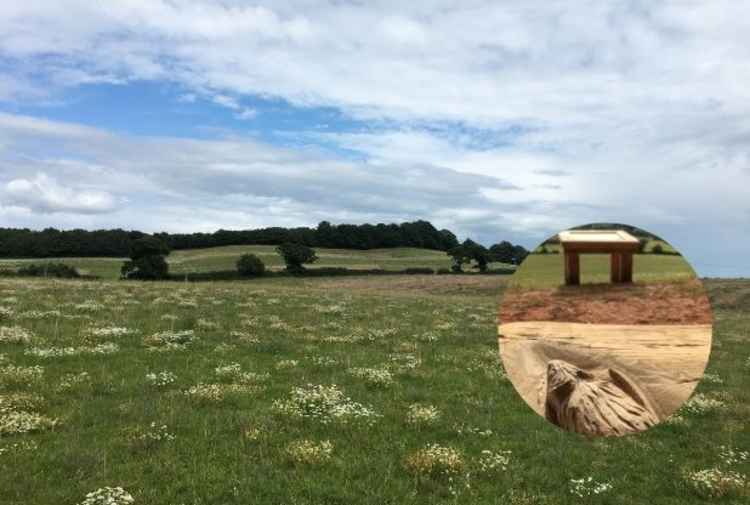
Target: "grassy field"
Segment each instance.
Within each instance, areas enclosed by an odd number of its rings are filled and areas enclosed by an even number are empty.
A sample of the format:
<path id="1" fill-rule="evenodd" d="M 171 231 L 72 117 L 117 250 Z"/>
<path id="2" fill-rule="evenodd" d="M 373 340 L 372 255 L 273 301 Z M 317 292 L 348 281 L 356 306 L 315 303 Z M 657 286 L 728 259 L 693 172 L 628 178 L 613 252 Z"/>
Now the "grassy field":
<path id="1" fill-rule="evenodd" d="M 371 269 L 400 270 L 413 267 L 450 268 L 452 262 L 445 252 L 414 248 L 401 248 L 379 249 L 362 251 L 339 249 L 315 248 L 319 260 L 307 268 L 344 267 L 352 269 Z M 242 254 L 253 253 L 260 257 L 270 270 L 282 270 L 285 264 L 275 250 L 275 246 L 257 246 L 229 246 L 203 249 L 181 250 L 172 252 L 167 258 L 170 265 L 170 272 L 178 274 L 233 270 L 236 268 L 236 261 Z M 119 277 L 122 264 L 125 258 L 48 258 L 44 259 L 0 259 L 0 268 L 15 268 L 29 263 L 60 262 L 76 267 L 83 274 L 95 275 L 103 279 L 115 279 Z M 500 263 L 490 263 L 490 269 L 508 266 Z M 470 266 L 463 266 L 467 271 Z"/>
<path id="2" fill-rule="evenodd" d="M 495 314 L 507 277 L 404 276 L 385 278 L 296 279 L 280 278 L 246 282 L 186 284 L 164 283 L 0 280 L 0 504 L 81 504 L 88 492 L 121 485 L 140 504 L 433 504 L 437 503 L 518 504 L 747 503 L 750 439 L 747 423 L 750 412 L 750 281 L 709 281 L 716 319 L 710 374 L 699 386 L 697 397 L 670 422 L 634 437 L 590 440 L 559 430 L 531 412 L 506 378 L 498 358 Z"/>
<path id="3" fill-rule="evenodd" d="M 682 256 L 642 254 L 635 254 L 633 258 L 633 280 L 637 283 L 680 281 L 695 278 L 696 274 Z M 564 283 L 564 254 L 533 254 L 528 256 L 511 279 L 512 285 L 524 288 L 551 288 L 556 287 Z M 610 256 L 605 254 L 581 254 L 580 259 L 581 283 L 608 283 L 610 279 Z"/>

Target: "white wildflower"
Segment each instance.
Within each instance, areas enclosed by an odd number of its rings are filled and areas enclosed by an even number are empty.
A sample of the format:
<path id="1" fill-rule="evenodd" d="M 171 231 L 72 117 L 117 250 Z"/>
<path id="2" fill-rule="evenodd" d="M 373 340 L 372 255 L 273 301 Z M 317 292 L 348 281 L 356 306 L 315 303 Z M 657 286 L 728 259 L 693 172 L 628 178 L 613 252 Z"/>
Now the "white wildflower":
<path id="1" fill-rule="evenodd" d="M 407 470 L 416 475 L 434 477 L 453 477 L 458 475 L 464 468 L 464 462 L 462 454 L 454 448 L 443 446 L 436 444 L 430 444 L 422 448 L 407 456 L 405 463 Z"/>
<path id="2" fill-rule="evenodd" d="M 129 505 L 135 502 L 133 496 L 121 487 L 104 487 L 92 492 L 88 493 L 83 501 L 78 504 L 80 505 Z"/>
<path id="3" fill-rule="evenodd" d="M 497 451 L 483 450 L 482 451 L 477 463 L 478 471 L 485 474 L 496 473 L 502 471 L 506 471 L 510 463 L 510 457 L 512 453 L 510 450 Z"/>
<path id="4" fill-rule="evenodd" d="M 354 376 L 363 379 L 368 386 L 379 388 L 390 387 L 394 382 L 393 375 L 387 369 L 381 368 L 352 368 L 347 371 Z"/>
<path id="5" fill-rule="evenodd" d="M 425 405 L 414 403 L 409 406 L 406 417 L 407 423 L 417 426 L 426 426 L 434 424 L 440 419 L 440 412 L 435 406 L 429 405 Z"/>
<path id="6" fill-rule="evenodd" d="M 316 442 L 306 439 L 290 443 L 286 449 L 286 454 L 293 462 L 312 465 L 323 463 L 331 459 L 333 449 L 333 445 L 330 441 L 326 440 L 320 442 Z"/>
<path id="7" fill-rule="evenodd" d="M 371 425 L 380 415 L 370 408 L 354 401 L 344 395 L 337 385 L 324 386 L 309 384 L 305 387 L 296 387 L 292 389 L 289 399 L 274 401 L 273 407 L 276 412 L 298 419 L 310 419 L 325 424 L 333 422 L 347 423 L 351 421 L 360 421 Z"/>
<path id="8" fill-rule="evenodd" d="M 57 420 L 46 417 L 37 413 L 22 411 L 11 411 L 6 413 L 0 414 L 0 436 L 25 433 L 43 430 L 53 427 L 57 424 Z"/>
<path id="9" fill-rule="evenodd" d="M 684 479 L 693 490 L 698 494 L 707 498 L 719 498 L 726 495 L 740 491 L 748 485 L 747 477 L 743 474 L 729 470 L 724 470 L 717 468 L 711 468 L 698 471 L 689 472 L 684 475 Z"/>
<path id="10" fill-rule="evenodd" d="M 599 482 L 589 475 L 589 477 L 578 479 L 570 479 L 570 492 L 579 497 L 584 497 L 601 494 L 610 491 L 612 488 L 612 484 L 608 482 Z"/>
<path id="11" fill-rule="evenodd" d="M 285 359 L 287 360 L 282 360 L 278 361 L 275 365 L 275 368 L 278 370 L 294 368 L 298 366 L 299 362 L 297 360 L 289 359 Z"/>
<path id="12" fill-rule="evenodd" d="M 169 371 L 162 371 L 158 372 L 151 372 L 146 374 L 146 380 L 148 384 L 154 387 L 161 388 L 168 386 L 174 383 L 177 378 L 175 374 Z"/>
<path id="13" fill-rule="evenodd" d="M 699 415 L 705 414 L 725 407 L 725 403 L 720 400 L 708 397 L 700 393 L 693 395 L 682 407 L 681 411 L 688 414 Z"/>
<path id="14" fill-rule="evenodd" d="M 0 326 L 0 344 L 4 343 L 15 344 L 26 344 L 32 341 L 33 336 L 30 331 L 18 326 Z"/>

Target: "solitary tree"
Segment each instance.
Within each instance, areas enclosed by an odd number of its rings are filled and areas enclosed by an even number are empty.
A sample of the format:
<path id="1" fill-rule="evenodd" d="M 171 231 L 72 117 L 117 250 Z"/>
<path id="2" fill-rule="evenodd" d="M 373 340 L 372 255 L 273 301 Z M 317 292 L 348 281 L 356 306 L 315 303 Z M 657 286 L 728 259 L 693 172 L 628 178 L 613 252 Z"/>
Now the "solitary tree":
<path id="1" fill-rule="evenodd" d="M 486 272 L 489 259 L 489 253 L 485 247 L 467 238 L 463 243 L 448 250 L 447 253 L 453 259 L 452 271 L 461 273 L 463 264 L 471 262 L 472 260 L 476 262 L 476 267 L 482 272 Z"/>
<path id="2" fill-rule="evenodd" d="M 237 269 L 240 275 L 246 277 L 260 276 L 264 274 L 265 270 L 265 266 L 262 260 L 257 256 L 253 254 L 243 254 L 238 260 L 236 264 Z"/>
<path id="3" fill-rule="evenodd" d="M 166 244 L 157 238 L 152 236 L 145 236 L 133 241 L 130 250 L 130 256 L 131 260 L 124 263 L 121 269 L 122 278 L 152 279 L 151 280 L 167 278 L 168 274 L 168 265 L 165 258 L 170 252 Z"/>
<path id="4" fill-rule="evenodd" d="M 458 245 L 451 248 L 445 253 L 452 258 L 451 270 L 457 273 L 462 272 L 462 268 L 463 264 L 469 262 L 470 260 L 467 256 L 463 245 Z"/>
<path id="5" fill-rule="evenodd" d="M 285 262 L 287 271 L 294 273 L 298 273 L 305 270 L 303 265 L 313 263 L 318 259 L 313 249 L 303 244 L 287 242 L 276 247 L 277 253 L 282 256 L 282 257 Z"/>

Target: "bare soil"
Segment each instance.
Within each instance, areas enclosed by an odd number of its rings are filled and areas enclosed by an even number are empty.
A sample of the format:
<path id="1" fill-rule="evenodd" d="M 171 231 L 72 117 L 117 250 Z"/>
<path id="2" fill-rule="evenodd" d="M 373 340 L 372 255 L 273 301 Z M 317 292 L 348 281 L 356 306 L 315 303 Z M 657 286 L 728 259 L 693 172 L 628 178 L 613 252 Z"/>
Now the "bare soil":
<path id="1" fill-rule="evenodd" d="M 574 286 L 540 290 L 510 289 L 506 290 L 499 309 L 499 320 L 501 324 L 525 321 L 545 321 L 601 324 L 652 325 L 679 324 L 712 324 L 712 318 L 709 300 L 700 281 L 695 279 L 685 282 L 620 285 L 605 284 Z"/>

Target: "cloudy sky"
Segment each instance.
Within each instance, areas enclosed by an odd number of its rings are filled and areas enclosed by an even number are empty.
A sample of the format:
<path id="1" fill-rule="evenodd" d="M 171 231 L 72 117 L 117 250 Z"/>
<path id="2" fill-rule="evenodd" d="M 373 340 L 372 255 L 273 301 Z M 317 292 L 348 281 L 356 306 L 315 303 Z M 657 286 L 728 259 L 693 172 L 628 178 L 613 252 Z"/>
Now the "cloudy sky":
<path id="1" fill-rule="evenodd" d="M 568 227 L 595 221 L 625 222 L 653 231 L 673 243 L 704 276 L 750 276 L 750 6 L 743 2 L 717 0 L 697 2 L 608 1 L 349 1 L 275 0 L 270 2 L 149 0 L 93 2 L 89 0 L 0 2 L 0 226 L 110 228 L 189 232 L 282 225 L 314 225 L 320 221 L 359 223 L 424 219 L 487 244 L 506 239 L 532 247 L 546 236 Z"/>

